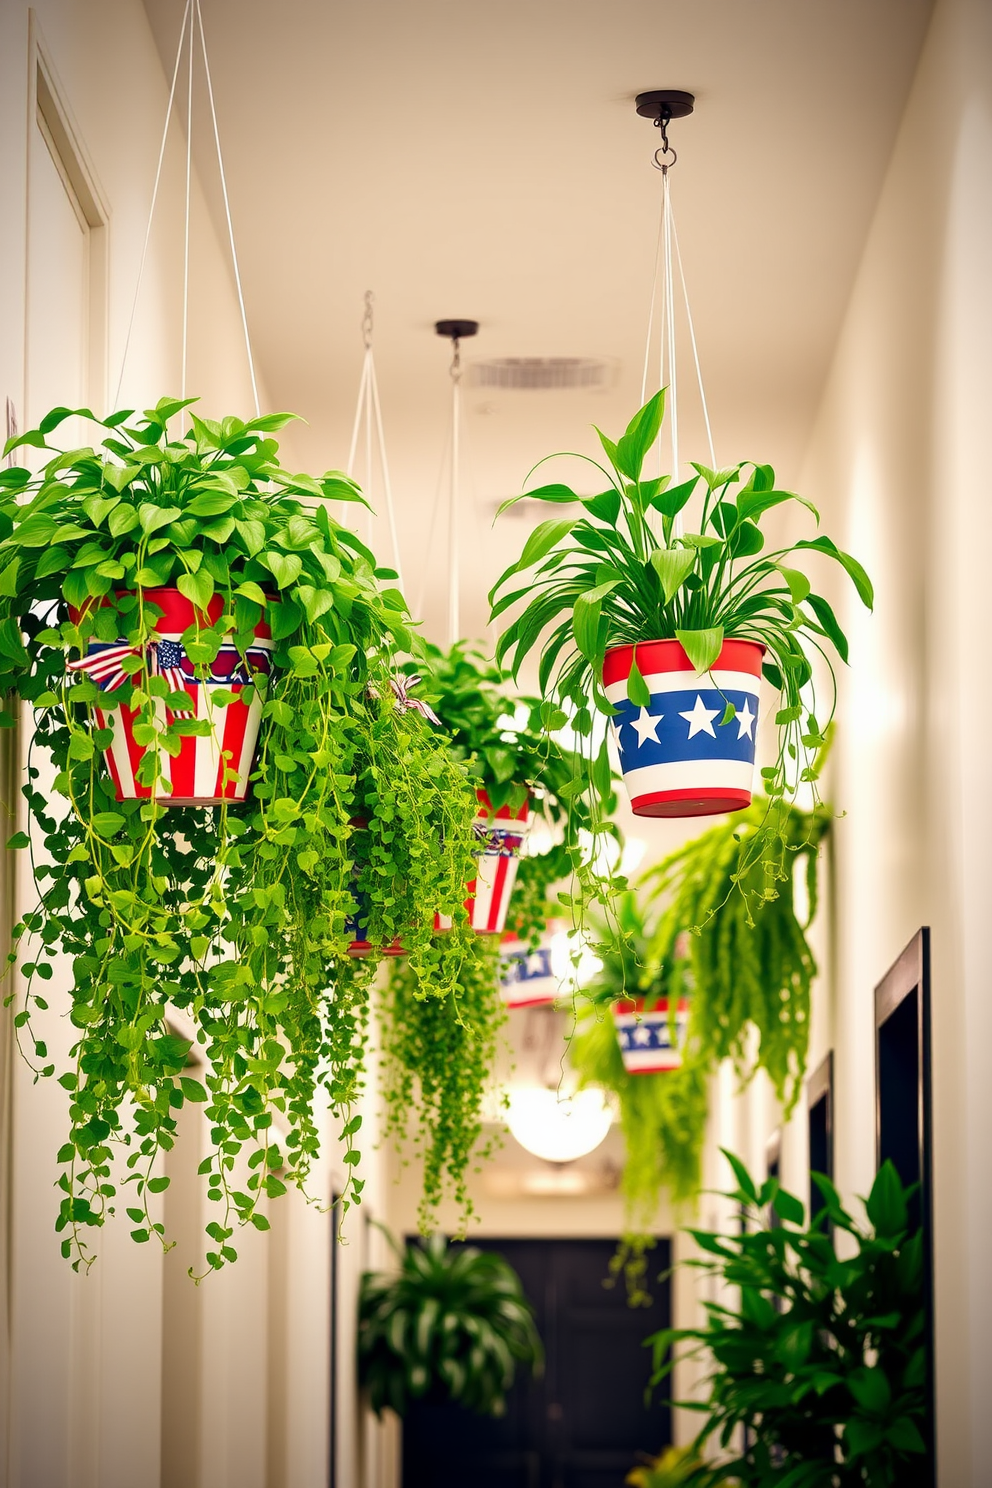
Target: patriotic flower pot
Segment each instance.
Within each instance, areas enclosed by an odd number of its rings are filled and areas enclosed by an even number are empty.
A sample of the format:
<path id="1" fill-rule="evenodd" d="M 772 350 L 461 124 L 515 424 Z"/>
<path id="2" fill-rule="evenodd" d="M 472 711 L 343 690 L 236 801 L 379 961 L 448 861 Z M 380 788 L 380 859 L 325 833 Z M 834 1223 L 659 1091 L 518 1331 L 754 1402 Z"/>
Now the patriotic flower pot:
<path id="1" fill-rule="evenodd" d="M 504 931 L 510 899 L 517 871 L 519 854 L 527 829 L 529 796 L 518 809 L 504 806 L 494 811 L 486 791 L 480 788 L 477 793 L 480 809 L 474 828 L 479 844 L 476 877 L 468 883 L 466 905 L 472 929 L 478 933 L 500 934 Z M 435 915 L 435 931 L 451 930 L 451 917 Z"/>
<path id="2" fill-rule="evenodd" d="M 552 970 L 552 955 L 549 945 L 531 951 L 512 936 L 501 950 L 500 963 L 501 998 L 505 1006 L 511 1009 L 550 1005 L 556 1001 L 559 989 L 559 980 Z"/>
<path id="3" fill-rule="evenodd" d="M 678 1069 L 682 1062 L 681 1046 L 684 1041 L 689 1009 L 688 999 L 680 999 L 676 1011 L 676 1041 L 673 1045 L 668 999 L 659 999 L 649 1011 L 645 1011 L 645 999 L 619 1001 L 614 1005 L 613 1014 L 616 1032 L 625 1070 L 630 1074 L 644 1074 L 659 1073 Z"/>
<path id="4" fill-rule="evenodd" d="M 190 708 L 174 713 L 160 703 L 163 718 L 170 722 L 177 717 L 209 720 L 212 726 L 210 735 L 183 737 L 178 757 L 159 750 L 161 769 L 172 790 L 161 790 L 157 798 L 163 805 L 208 806 L 244 800 L 253 763 L 262 710 L 260 698 L 246 704 L 239 698 L 254 673 L 269 674 L 273 644 L 268 623 L 260 620 L 247 655 L 247 666 L 233 644 L 225 643 L 201 680 L 182 645 L 182 635 L 194 622 L 204 627 L 216 623 L 224 609 L 223 597 L 215 594 L 205 614 L 174 588 L 144 590 L 144 599 L 164 612 L 155 624 L 156 639 L 148 643 L 150 674 L 163 677 L 173 691 L 185 691 Z M 114 740 L 104 752 L 118 801 L 149 798 L 153 790 L 136 778 L 147 747 L 136 742 L 133 734 L 139 711 L 113 701 L 113 693 L 128 677 L 120 665 L 125 657 L 140 654 L 140 649 L 125 642 L 90 639 L 86 657 L 68 663 L 70 669 L 92 678 L 106 699 L 95 707 L 98 727 L 111 729 Z M 219 691 L 236 694 L 233 701 L 223 705 L 212 698 Z M 72 610 L 74 621 L 81 612 Z"/>
<path id="5" fill-rule="evenodd" d="M 354 936 L 348 948 L 349 956 L 360 958 L 368 955 L 375 949 L 367 937 L 369 895 L 358 889 L 354 882 L 351 891 L 355 906 L 351 915 L 346 918 L 344 930 Z M 388 956 L 399 956 L 407 953 L 397 938 L 390 946 L 384 948 L 382 953 Z M 352 826 L 360 830 L 367 826 L 367 819 L 355 816 L 351 821 Z M 353 871 L 353 880 L 357 883 L 360 868 L 356 865 Z"/>
<path id="6" fill-rule="evenodd" d="M 612 721 L 624 780 L 636 816 L 694 816 L 736 811 L 750 805 L 753 781 L 760 677 L 764 648 L 756 642 L 727 639 L 712 669 L 699 675 L 679 642 L 672 640 L 640 642 L 636 645 L 637 665 L 651 695 L 648 707 L 638 707 L 629 701 L 626 690 L 636 648 L 631 644 L 614 648 L 606 653 L 603 675 L 605 695 L 618 711 Z M 734 705 L 737 715 L 725 724 L 722 720 L 728 701 Z"/>

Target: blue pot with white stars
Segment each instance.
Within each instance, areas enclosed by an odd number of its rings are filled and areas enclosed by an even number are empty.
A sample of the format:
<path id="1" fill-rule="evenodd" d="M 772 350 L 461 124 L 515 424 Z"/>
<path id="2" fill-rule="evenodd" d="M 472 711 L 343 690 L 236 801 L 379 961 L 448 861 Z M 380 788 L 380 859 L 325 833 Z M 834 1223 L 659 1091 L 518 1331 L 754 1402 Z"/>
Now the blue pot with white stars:
<path id="1" fill-rule="evenodd" d="M 660 998 L 646 1008 L 645 999 L 628 999 L 615 1003 L 613 1010 L 614 1024 L 625 1070 L 629 1074 L 657 1074 L 679 1069 L 682 1063 L 682 1051 L 688 1022 L 689 1006 L 687 998 L 679 999 L 675 1013 L 674 1030 L 668 998 Z"/>
<path id="2" fill-rule="evenodd" d="M 678 640 L 649 641 L 612 648 L 605 655 L 603 678 L 606 696 L 616 710 L 612 723 L 625 783 L 635 815 L 658 817 L 708 815 L 736 811 L 749 806 L 752 795 L 760 680 L 764 646 L 752 641 L 728 639 L 710 670 L 699 675 Z M 627 686 L 636 651 L 637 665 L 651 696 L 647 707 L 635 705 L 628 699 Z"/>

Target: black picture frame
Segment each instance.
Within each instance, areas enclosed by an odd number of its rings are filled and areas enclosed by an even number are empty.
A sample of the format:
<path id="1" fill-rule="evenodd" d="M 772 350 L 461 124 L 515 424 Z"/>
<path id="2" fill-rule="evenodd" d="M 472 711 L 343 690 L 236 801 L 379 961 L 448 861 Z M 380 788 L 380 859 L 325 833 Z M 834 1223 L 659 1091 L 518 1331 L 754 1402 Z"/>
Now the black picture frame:
<path id="1" fill-rule="evenodd" d="M 833 1132 L 834 1128 L 834 1066 L 833 1051 L 830 1051 L 809 1077 L 807 1083 L 807 1106 L 809 1173 L 821 1173 L 833 1182 L 834 1172 Z M 809 1210 L 811 1223 L 825 1206 L 825 1200 L 810 1176 L 809 1185 Z"/>
<path id="2" fill-rule="evenodd" d="M 933 1267 L 931 1008 L 930 929 L 922 926 L 874 990 L 875 1049 L 875 1117 L 876 1167 L 891 1159 L 904 1184 L 919 1184 L 911 1209 L 911 1220 L 921 1227 L 923 1239 L 923 1298 L 926 1316 L 927 1408 L 923 1434 L 927 1447 L 926 1461 L 914 1481 L 932 1488 L 936 1482 L 935 1453 L 934 1310 Z"/>

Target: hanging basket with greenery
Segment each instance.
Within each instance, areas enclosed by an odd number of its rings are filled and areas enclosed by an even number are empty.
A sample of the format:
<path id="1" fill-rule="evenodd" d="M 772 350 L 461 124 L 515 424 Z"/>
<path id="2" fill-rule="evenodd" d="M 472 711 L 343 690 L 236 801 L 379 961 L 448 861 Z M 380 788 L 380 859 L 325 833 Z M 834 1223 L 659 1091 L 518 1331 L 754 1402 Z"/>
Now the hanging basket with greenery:
<path id="1" fill-rule="evenodd" d="M 815 591 L 800 564 L 813 553 L 842 566 L 866 606 L 872 606 L 872 586 L 861 565 L 822 534 L 766 551 L 762 523 L 770 511 L 794 502 L 817 514 L 807 500 L 777 487 L 771 466 L 741 464 L 717 472 L 699 464 L 686 482 L 644 475 L 645 460 L 659 436 L 664 407 L 662 390 L 635 415 L 617 444 L 598 431 L 609 467 L 582 456 L 610 482 L 604 492 L 583 498 L 567 485 L 551 484 L 526 493 L 527 499 L 582 506 L 583 513 L 542 522 L 530 535 L 519 558 L 492 589 L 493 620 L 517 610 L 497 642 L 497 659 L 512 658 L 513 675 L 536 647 L 542 693 L 557 706 L 547 726 L 570 724 L 588 741 L 584 775 L 589 800 L 609 790 L 610 772 L 606 730 L 594 727 L 595 712 L 609 719 L 635 813 L 647 815 L 709 814 L 744 807 L 751 798 L 760 675 L 779 693 L 773 761 L 760 771 L 770 801 L 792 800 L 800 784 L 816 780 L 816 759 L 835 701 L 824 718 L 815 702 L 814 661 L 820 657 L 833 684 L 832 653 L 847 660 L 847 641 L 827 600 Z M 695 530 L 681 531 L 682 514 L 694 499 L 699 503 Z M 771 820 L 753 840 L 758 855 L 775 834 Z"/>
<path id="2" fill-rule="evenodd" d="M 245 1222 L 266 1228 L 260 1201 L 306 1179 L 319 1145 L 313 1102 L 321 1090 L 341 1122 L 353 1168 L 368 989 L 379 955 L 401 932 L 420 992 L 451 992 L 432 934 L 437 910 L 454 917 L 454 941 L 468 940 L 462 899 L 472 863 L 474 792 L 437 733 L 394 689 L 395 657 L 419 653 L 402 597 L 357 537 L 329 516 L 326 499 L 362 500 L 357 488 L 334 471 L 318 481 L 283 469 L 272 434 L 290 415 L 216 422 L 195 417 L 182 438 L 167 430 L 185 404 L 167 399 L 138 417 L 127 411 L 99 421 L 100 447 L 55 451 L 50 436 L 74 410 L 60 409 L 8 446 L 43 449 L 48 459 L 37 474 L 19 466 L 0 472 L 0 687 L 30 704 L 26 830 L 11 845 L 30 850 L 38 898 L 14 930 L 21 977 L 15 1020 L 23 1048 L 39 1074 L 52 1075 L 43 1028 L 57 955 L 69 957 L 73 979 L 66 1003 L 77 1036 L 71 1067 L 58 1073 L 69 1095 L 70 1128 L 60 1156 L 62 1250 L 77 1263 L 90 1257 L 85 1233 L 124 1203 L 139 1241 L 163 1232 L 148 1198 L 168 1186 L 157 1159 L 175 1140 L 177 1113 L 186 1100 L 205 1102 L 212 1144 L 200 1167 L 217 1206 L 207 1267 L 234 1260 L 233 1230 Z M 209 739 L 239 789 L 246 763 L 225 756 L 215 710 L 259 707 L 258 752 L 244 801 L 231 797 L 215 808 L 172 804 L 171 775 L 189 739 Z M 102 752 L 114 747 L 113 709 L 129 710 L 140 796 L 122 800 Z M 178 638 L 184 655 L 163 654 L 163 589 L 181 595 L 193 618 Z M 373 957 L 359 966 L 348 957 L 356 893 L 362 894 Z M 185 1071 L 190 1042 L 176 1032 L 173 1010 L 191 1019 L 207 1072 L 201 1082 Z M 108 646 L 120 647 L 119 675 L 78 666 Z M 226 689 L 215 677 L 223 657 L 233 679 Z M 209 707 L 194 710 L 197 689 L 209 689 Z M 273 646 L 259 657 L 263 624 Z M 289 1135 L 276 1141 L 273 1116 Z"/>

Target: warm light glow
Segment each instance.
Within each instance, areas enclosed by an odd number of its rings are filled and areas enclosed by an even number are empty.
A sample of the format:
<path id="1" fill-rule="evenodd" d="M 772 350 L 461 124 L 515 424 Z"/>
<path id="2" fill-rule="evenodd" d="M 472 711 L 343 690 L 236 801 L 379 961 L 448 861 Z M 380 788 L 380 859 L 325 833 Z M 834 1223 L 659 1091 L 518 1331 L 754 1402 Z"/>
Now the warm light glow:
<path id="1" fill-rule="evenodd" d="M 593 1151 L 606 1138 L 612 1119 L 612 1112 L 601 1090 L 589 1088 L 566 1096 L 553 1089 L 517 1088 L 509 1091 L 509 1107 L 506 1119 L 510 1132 L 525 1150 L 550 1162 L 570 1162 Z"/>
<path id="2" fill-rule="evenodd" d="M 596 976 L 603 966 L 601 959 L 593 953 L 578 931 L 562 930 L 555 933 L 549 941 L 552 971 L 559 983 L 559 994 L 564 997 L 571 996 L 573 989 L 585 986 Z"/>

